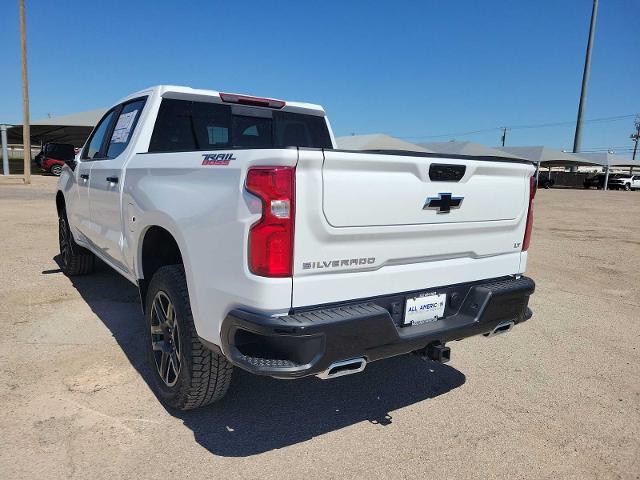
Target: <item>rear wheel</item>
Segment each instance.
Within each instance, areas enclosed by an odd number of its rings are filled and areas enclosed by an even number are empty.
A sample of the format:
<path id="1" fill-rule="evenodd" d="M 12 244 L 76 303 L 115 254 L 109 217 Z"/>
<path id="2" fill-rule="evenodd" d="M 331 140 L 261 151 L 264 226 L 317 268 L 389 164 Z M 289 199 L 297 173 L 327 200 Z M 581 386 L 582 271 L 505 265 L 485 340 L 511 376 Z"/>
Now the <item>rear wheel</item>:
<path id="1" fill-rule="evenodd" d="M 77 244 L 74 239 L 69 227 L 66 210 L 62 209 L 59 214 L 59 246 L 62 266 L 61 267 L 62 271 L 68 276 L 73 276 L 91 273 L 94 269 L 95 263 L 95 256 L 90 252 Z"/>
<path id="2" fill-rule="evenodd" d="M 145 314 L 148 336 L 147 341 L 150 363 L 154 371 L 152 386 L 159 399 L 168 406 L 182 410 L 192 409 L 212 403 L 222 398 L 228 390 L 231 381 L 233 366 L 223 357 L 206 348 L 200 341 L 194 326 L 183 265 L 171 265 L 162 267 L 153 275 L 147 292 Z"/>
<path id="3" fill-rule="evenodd" d="M 56 176 L 60 176 L 62 172 L 62 166 L 58 164 L 54 165 L 53 165 L 50 170 L 51 173 Z"/>

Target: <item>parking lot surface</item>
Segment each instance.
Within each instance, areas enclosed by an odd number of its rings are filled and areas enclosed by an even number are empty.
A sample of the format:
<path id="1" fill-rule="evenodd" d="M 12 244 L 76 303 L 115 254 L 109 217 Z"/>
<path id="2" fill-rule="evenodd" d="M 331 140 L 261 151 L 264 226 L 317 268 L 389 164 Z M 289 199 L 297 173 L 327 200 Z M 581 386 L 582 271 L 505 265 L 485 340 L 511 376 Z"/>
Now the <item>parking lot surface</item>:
<path id="1" fill-rule="evenodd" d="M 538 192 L 528 274 L 538 283 L 531 304 L 535 316 L 509 334 L 489 339 L 479 337 L 452 343 L 452 363 L 441 365 L 406 356 L 370 364 L 362 374 L 325 381 L 313 378 L 285 382 L 237 372 L 227 398 L 212 406 L 184 413 L 165 410 L 146 384 L 152 373 L 145 363 L 142 317 L 136 288 L 103 265 L 95 275 L 70 279 L 59 272 L 54 177 L 34 177 L 31 187 L 15 181 L 0 181 L 0 406 L 0 478 L 232 478 L 567 478 L 640 479 L 640 193 L 550 189 Z"/>

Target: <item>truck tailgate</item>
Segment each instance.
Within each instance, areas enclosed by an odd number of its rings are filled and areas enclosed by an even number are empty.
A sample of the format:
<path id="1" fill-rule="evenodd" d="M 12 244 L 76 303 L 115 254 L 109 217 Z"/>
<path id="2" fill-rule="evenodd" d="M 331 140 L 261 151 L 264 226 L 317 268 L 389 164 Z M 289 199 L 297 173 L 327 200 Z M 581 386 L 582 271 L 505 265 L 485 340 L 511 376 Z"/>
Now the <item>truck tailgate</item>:
<path id="1" fill-rule="evenodd" d="M 296 177 L 296 217 L 294 257 L 293 306 L 325 303 L 421 289 L 520 273 L 524 268 L 521 249 L 528 209 L 529 181 L 534 169 L 531 164 L 496 160 L 349 152 L 329 150 L 323 152 L 300 149 Z M 450 165 L 455 173 L 465 171 L 458 180 L 442 174 Z"/>
<path id="2" fill-rule="evenodd" d="M 338 227 L 392 226 L 427 224 L 440 224 L 510 220 L 517 218 L 526 208 L 528 201 L 524 187 L 525 181 L 522 166 L 514 163 L 430 158 L 387 155 L 355 154 L 343 152 L 325 151 L 323 170 L 323 212 L 330 225 Z M 444 215 L 438 207 L 440 199 L 438 195 L 449 193 L 459 205 Z M 460 180 L 434 181 L 429 176 L 436 178 L 443 176 L 442 170 L 451 167 L 463 175 Z M 423 209 L 428 198 L 435 198 L 434 207 Z"/>

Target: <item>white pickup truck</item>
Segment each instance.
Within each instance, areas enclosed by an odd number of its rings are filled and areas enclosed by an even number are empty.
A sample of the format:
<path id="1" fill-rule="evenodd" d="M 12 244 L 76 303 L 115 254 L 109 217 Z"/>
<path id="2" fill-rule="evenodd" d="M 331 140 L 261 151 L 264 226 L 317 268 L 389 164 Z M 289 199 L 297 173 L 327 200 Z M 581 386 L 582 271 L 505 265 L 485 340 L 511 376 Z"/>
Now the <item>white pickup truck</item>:
<path id="1" fill-rule="evenodd" d="M 627 191 L 640 189 L 640 175 L 624 174 L 617 174 L 609 177 L 608 188 L 617 190 L 622 189 Z"/>
<path id="2" fill-rule="evenodd" d="M 158 86 L 127 96 L 105 114 L 76 158 L 64 167 L 56 196 L 62 269 L 68 276 L 92 272 L 96 256 L 139 287 L 147 328 L 146 347 L 155 372 L 152 384 L 160 400 L 171 407 L 188 410 L 214 401 L 226 394 L 234 366 L 262 375 L 285 379 L 314 375 L 327 379 L 362 371 L 368 362 L 411 352 L 436 361 L 448 361 L 450 350 L 444 343 L 479 334 L 492 335 L 506 331 L 531 317 L 528 301 L 535 283 L 524 275 L 532 226 L 532 206 L 535 189 L 532 164 L 506 158 L 377 151 L 359 152 L 338 150 L 324 110 L 317 105 L 180 87 Z"/>

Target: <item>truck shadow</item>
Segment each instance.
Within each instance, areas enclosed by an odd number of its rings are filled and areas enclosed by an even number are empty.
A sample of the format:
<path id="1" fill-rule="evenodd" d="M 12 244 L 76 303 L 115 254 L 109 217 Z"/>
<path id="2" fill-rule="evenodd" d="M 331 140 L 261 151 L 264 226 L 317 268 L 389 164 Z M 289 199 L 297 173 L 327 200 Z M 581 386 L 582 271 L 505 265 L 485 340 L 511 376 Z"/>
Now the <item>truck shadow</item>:
<path id="1" fill-rule="evenodd" d="M 185 426 L 192 430 L 196 441 L 213 454 L 231 457 L 250 456 L 295 444 L 364 421 L 383 427 L 391 424 L 395 410 L 444 394 L 464 384 L 465 375 L 452 367 L 432 362 L 425 362 L 411 354 L 369 364 L 363 373 L 327 381 L 312 377 L 291 381 L 254 376 L 236 368 L 230 390 L 226 397 L 216 404 L 196 410 L 184 412 L 166 409 L 171 415 L 182 420 Z M 144 326 L 136 287 L 104 265 L 100 265 L 94 275 L 71 278 L 72 283 L 92 310 L 111 332 L 132 365 L 149 386 L 154 370 L 147 364 L 144 341 Z"/>

